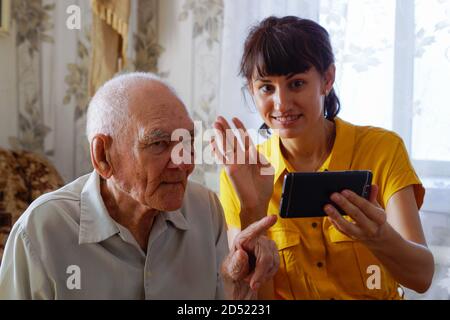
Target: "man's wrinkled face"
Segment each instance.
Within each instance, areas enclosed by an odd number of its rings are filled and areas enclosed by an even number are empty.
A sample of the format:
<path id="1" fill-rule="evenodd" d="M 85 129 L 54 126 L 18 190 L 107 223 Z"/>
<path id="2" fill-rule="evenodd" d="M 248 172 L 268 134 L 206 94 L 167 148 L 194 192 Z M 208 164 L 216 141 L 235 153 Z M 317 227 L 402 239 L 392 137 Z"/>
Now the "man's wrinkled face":
<path id="1" fill-rule="evenodd" d="M 115 148 L 112 146 L 112 159 L 114 170 L 113 178 L 115 185 L 128 194 L 141 205 L 162 211 L 172 211 L 181 208 L 189 174 L 194 170 L 193 158 L 189 163 L 174 164 L 171 158 L 171 151 L 178 141 L 171 141 L 171 133 L 177 129 L 184 129 L 192 133 L 191 137 L 193 138 L 194 125 L 181 101 L 165 86 L 156 82 L 150 82 L 134 88 L 129 92 L 130 96 L 129 106 L 130 118 L 128 127 L 116 140 Z"/>

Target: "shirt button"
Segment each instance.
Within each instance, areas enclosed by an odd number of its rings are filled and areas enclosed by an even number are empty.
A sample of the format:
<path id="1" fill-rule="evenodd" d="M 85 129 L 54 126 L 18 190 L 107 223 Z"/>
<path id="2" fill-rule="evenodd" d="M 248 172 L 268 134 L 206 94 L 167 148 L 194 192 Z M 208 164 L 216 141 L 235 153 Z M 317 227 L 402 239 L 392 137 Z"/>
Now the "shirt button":
<path id="1" fill-rule="evenodd" d="M 316 228 L 317 227 L 317 223 L 315 222 L 313 222 L 312 225 L 313 228 Z"/>
<path id="2" fill-rule="evenodd" d="M 322 262 L 318 262 L 317 265 L 317 267 L 321 268 L 322 266 L 323 268 L 323 263 Z"/>

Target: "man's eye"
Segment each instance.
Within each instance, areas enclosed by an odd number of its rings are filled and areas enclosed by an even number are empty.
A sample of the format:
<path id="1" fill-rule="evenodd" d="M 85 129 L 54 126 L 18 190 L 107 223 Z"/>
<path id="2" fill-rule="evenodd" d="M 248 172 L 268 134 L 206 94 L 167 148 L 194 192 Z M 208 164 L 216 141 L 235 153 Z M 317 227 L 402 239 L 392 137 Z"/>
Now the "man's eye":
<path id="1" fill-rule="evenodd" d="M 165 150 L 166 150 L 169 145 L 169 142 L 165 141 L 156 141 L 158 142 L 154 142 L 149 145 L 150 151 L 155 154 L 157 154 L 161 153 Z"/>
<path id="2" fill-rule="evenodd" d="M 295 80 L 291 83 L 291 87 L 294 88 L 299 88 L 303 86 L 304 85 L 304 81 L 302 80 Z"/>

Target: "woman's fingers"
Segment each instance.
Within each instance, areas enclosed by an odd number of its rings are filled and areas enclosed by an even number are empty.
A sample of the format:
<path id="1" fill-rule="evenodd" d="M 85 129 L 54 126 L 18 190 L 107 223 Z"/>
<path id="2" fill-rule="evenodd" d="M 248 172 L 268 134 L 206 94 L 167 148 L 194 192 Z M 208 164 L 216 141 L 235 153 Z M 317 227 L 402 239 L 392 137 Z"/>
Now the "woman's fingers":
<path id="1" fill-rule="evenodd" d="M 231 128 L 228 122 L 223 117 L 219 116 L 213 126 L 220 131 L 215 134 L 222 134 L 223 147 L 225 155 L 228 161 L 227 164 L 232 164 L 236 163 L 236 160 L 245 157 L 243 151 L 238 142 L 238 138 Z"/>
<path id="2" fill-rule="evenodd" d="M 379 187 L 376 185 L 371 185 L 370 190 L 370 192 L 369 201 L 375 205 L 376 206 L 380 208 L 381 208 L 380 204 L 378 203 L 377 198 L 379 190 Z"/>
<path id="3" fill-rule="evenodd" d="M 332 193 L 331 200 L 339 206 L 345 213 L 349 215 L 362 230 L 370 237 L 376 236 L 378 229 L 378 225 L 367 216 L 364 211 L 360 210 L 360 208 L 356 206 L 346 198 L 346 197 L 339 193 Z"/>
<path id="4" fill-rule="evenodd" d="M 369 201 L 374 204 L 377 203 L 378 187 L 377 185 L 371 185 L 370 188 L 370 192 Z"/>
<path id="5" fill-rule="evenodd" d="M 233 130 L 227 120 L 220 116 L 219 116 L 214 124 L 214 128 L 218 130 L 217 134 L 221 134 L 223 143 L 222 143 L 225 154 L 228 160 L 238 164 L 258 164 L 258 158 L 256 148 L 247 130 L 242 122 L 237 118 L 233 118 L 232 121 L 236 128 Z M 232 155 L 234 159 L 230 159 Z M 241 139 L 242 145 L 239 142 Z"/>
<path id="6" fill-rule="evenodd" d="M 224 164 L 228 161 L 227 160 L 225 156 L 219 148 L 216 141 L 214 137 L 212 137 L 210 141 L 210 144 L 213 151 L 215 157 L 219 164 L 223 165 Z"/>
<path id="7" fill-rule="evenodd" d="M 386 214 L 377 204 L 376 199 L 377 187 L 375 186 L 371 193 L 369 200 L 364 199 L 353 192 L 349 190 L 345 190 L 340 193 L 335 193 L 331 196 L 331 200 L 333 201 L 354 220 L 355 223 L 350 223 L 343 218 L 335 207 L 328 205 L 324 208 L 332 223 L 340 231 L 350 236 L 361 240 L 372 239 L 378 235 L 381 227 L 386 221 Z"/>
<path id="8" fill-rule="evenodd" d="M 226 134 L 226 130 L 222 122 L 216 121 L 213 125 L 215 133 L 215 139 L 219 148 L 219 150 L 223 155 L 224 156 L 226 161 L 225 160 L 224 164 L 233 164 L 234 162 L 236 152 L 232 137 L 230 137 Z"/>
<path id="9" fill-rule="evenodd" d="M 232 119 L 232 120 L 234 124 L 238 130 L 242 144 L 243 145 L 246 157 L 246 163 L 255 164 L 257 164 L 259 160 L 258 157 L 258 153 L 256 148 L 246 128 L 243 123 L 236 117 Z"/>
<path id="10" fill-rule="evenodd" d="M 232 120 L 234 124 L 239 131 L 241 140 L 242 140 L 245 150 L 249 150 L 251 148 L 255 148 L 255 147 L 251 138 L 246 128 L 242 122 L 238 118 L 234 117 Z"/>
<path id="11" fill-rule="evenodd" d="M 352 191 L 348 190 L 343 190 L 342 194 L 345 199 L 350 202 L 355 206 L 359 208 L 365 215 L 367 217 L 372 221 L 373 221 L 378 225 L 383 225 L 386 221 L 386 215 L 383 209 L 377 205 L 376 198 L 376 193 L 375 196 L 375 200 L 371 198 L 374 202 L 365 199 L 359 196 Z M 377 192 L 377 186 L 374 191 Z M 371 197 L 372 195 L 373 190 L 371 190 Z"/>
<path id="12" fill-rule="evenodd" d="M 363 233 L 361 229 L 357 225 L 353 223 L 348 221 L 344 218 L 342 216 L 334 206 L 330 205 L 325 205 L 324 209 L 326 213 L 329 217 L 331 223 L 342 233 L 352 238 L 359 239 L 363 237 Z"/>

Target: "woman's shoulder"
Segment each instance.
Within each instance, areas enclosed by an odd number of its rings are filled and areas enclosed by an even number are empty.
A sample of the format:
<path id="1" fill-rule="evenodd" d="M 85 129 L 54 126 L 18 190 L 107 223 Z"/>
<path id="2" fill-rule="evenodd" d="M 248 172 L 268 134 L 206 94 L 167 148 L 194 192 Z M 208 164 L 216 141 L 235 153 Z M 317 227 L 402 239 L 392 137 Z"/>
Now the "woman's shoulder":
<path id="1" fill-rule="evenodd" d="M 374 126 L 364 125 L 352 125 L 355 129 L 355 145 L 360 146 L 380 147 L 381 148 L 394 147 L 404 143 L 402 139 L 396 132 L 383 128 Z"/>

